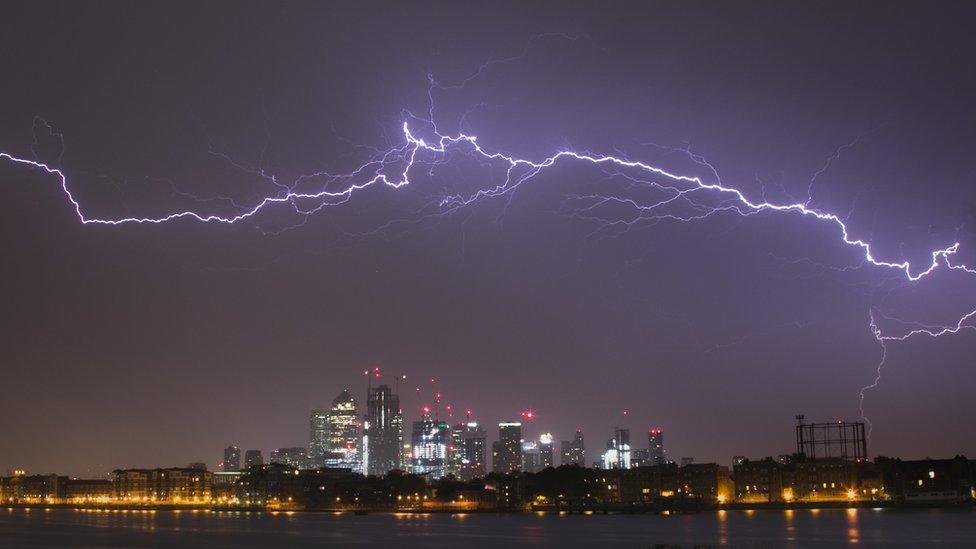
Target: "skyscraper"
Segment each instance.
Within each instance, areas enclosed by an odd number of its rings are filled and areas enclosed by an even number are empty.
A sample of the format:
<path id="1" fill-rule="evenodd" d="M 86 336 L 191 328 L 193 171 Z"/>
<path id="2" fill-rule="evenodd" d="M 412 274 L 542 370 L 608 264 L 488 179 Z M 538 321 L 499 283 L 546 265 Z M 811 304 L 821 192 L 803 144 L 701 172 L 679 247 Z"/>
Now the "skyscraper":
<path id="1" fill-rule="evenodd" d="M 553 445 L 553 437 L 551 433 L 545 433 L 540 436 L 538 447 L 539 451 L 539 470 L 554 466 Z"/>
<path id="2" fill-rule="evenodd" d="M 325 466 L 327 453 L 329 452 L 329 438 L 328 411 L 323 409 L 313 409 L 310 413 L 310 430 L 308 454 L 311 464 L 315 467 L 321 467 Z"/>
<path id="3" fill-rule="evenodd" d="M 263 458 L 261 450 L 247 450 L 244 455 L 245 468 L 249 469 L 251 467 L 257 465 L 263 465 Z"/>
<path id="4" fill-rule="evenodd" d="M 431 418 L 429 409 L 425 407 L 422 419 L 413 423 L 412 438 L 412 457 L 410 467 L 412 473 L 427 476 L 431 479 L 438 479 L 446 476 L 448 464 L 448 448 L 451 443 L 451 435 L 449 426 L 444 421 L 436 421 Z"/>
<path id="5" fill-rule="evenodd" d="M 456 425 L 452 432 L 451 472 L 455 474 L 461 480 L 469 480 L 483 477 L 486 473 L 486 431 L 475 422 L 469 420 Z"/>
<path id="6" fill-rule="evenodd" d="M 334 399 L 326 416 L 324 438 L 320 443 L 322 466 L 347 468 L 357 471 L 361 471 L 361 462 L 359 453 L 360 439 L 360 427 L 357 407 L 354 399 L 348 391 L 344 390 Z M 312 435 L 316 435 L 314 412 L 313 413 Z"/>
<path id="7" fill-rule="evenodd" d="M 663 432 L 660 428 L 657 427 L 649 429 L 648 435 L 649 465 L 662 465 L 666 463 L 665 455 L 665 451 L 663 443 Z"/>
<path id="8" fill-rule="evenodd" d="M 228 446 L 224 451 L 222 466 L 222 471 L 239 471 L 241 467 L 241 452 L 239 446 Z"/>
<path id="9" fill-rule="evenodd" d="M 561 460 L 561 465 L 572 465 L 585 466 L 584 440 L 581 430 L 577 430 L 573 440 L 571 441 L 562 441 L 561 446 L 562 453 Z"/>
<path id="10" fill-rule="evenodd" d="M 534 441 L 523 441 L 521 445 L 522 457 L 521 471 L 532 473 L 535 473 L 541 470 L 539 445 Z"/>
<path id="11" fill-rule="evenodd" d="M 368 388 L 366 419 L 364 423 L 363 445 L 365 453 L 363 467 L 363 473 L 371 475 L 383 475 L 390 471 L 401 467 L 400 461 L 403 433 L 399 397 L 386 384 Z"/>
<path id="12" fill-rule="evenodd" d="M 602 467 L 606 469 L 629 469 L 631 466 L 631 450 L 628 429 L 618 427 L 615 429 L 613 437 L 608 440 L 606 449 L 602 459 Z"/>
<path id="13" fill-rule="evenodd" d="M 518 422 L 503 422 L 498 424 L 499 428 L 499 440 L 493 443 L 493 459 L 492 468 L 494 472 L 505 474 L 519 471 L 522 464 L 522 424 Z"/>

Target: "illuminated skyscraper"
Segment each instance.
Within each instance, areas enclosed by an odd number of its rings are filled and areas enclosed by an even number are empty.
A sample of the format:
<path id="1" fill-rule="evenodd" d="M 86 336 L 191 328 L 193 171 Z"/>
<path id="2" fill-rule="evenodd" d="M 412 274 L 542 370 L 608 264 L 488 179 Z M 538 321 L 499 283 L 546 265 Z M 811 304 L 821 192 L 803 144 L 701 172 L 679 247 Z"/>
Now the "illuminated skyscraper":
<path id="1" fill-rule="evenodd" d="M 258 465 L 263 465 L 263 458 L 261 450 L 247 450 L 244 455 L 245 468 L 248 469 L 253 466 Z"/>
<path id="2" fill-rule="evenodd" d="M 323 409 L 313 409 L 310 414 L 309 458 L 313 467 L 321 467 L 325 465 L 327 455 L 329 451 L 329 434 L 328 411 Z"/>
<path id="3" fill-rule="evenodd" d="M 562 441 L 561 446 L 562 453 L 561 460 L 561 465 L 577 465 L 581 467 L 585 466 L 585 457 L 583 436 L 581 430 L 577 430 L 573 440 L 571 441 Z"/>
<path id="4" fill-rule="evenodd" d="M 364 473 L 371 475 L 383 475 L 392 470 L 401 468 L 400 458 L 403 441 L 402 417 L 400 408 L 399 397 L 385 384 L 368 390 L 366 418 L 364 422 L 363 446 L 364 450 Z"/>
<path id="5" fill-rule="evenodd" d="M 493 443 L 493 459 L 492 468 L 494 472 L 505 474 L 519 471 L 522 465 L 522 424 L 517 422 L 503 422 L 498 424 L 499 428 L 499 440 Z"/>
<path id="6" fill-rule="evenodd" d="M 355 401 L 349 392 L 344 389 L 333 401 L 327 416 L 327 434 L 323 463 L 329 467 L 347 468 L 357 471 L 361 471 L 361 462 L 359 454 L 360 427 L 357 408 Z"/>
<path id="7" fill-rule="evenodd" d="M 661 465 L 666 464 L 665 451 L 663 444 L 663 431 L 659 428 L 656 427 L 649 430 L 648 435 L 649 465 Z"/>
<path id="8" fill-rule="evenodd" d="M 539 470 L 554 466 L 553 455 L 553 438 L 551 433 L 545 433 L 540 436 L 538 445 L 539 453 Z"/>
<path id="9" fill-rule="evenodd" d="M 469 480 L 483 477 L 486 473 L 486 431 L 475 422 L 469 420 L 456 425 L 452 431 L 451 472 L 462 480 Z"/>
<path id="10" fill-rule="evenodd" d="M 540 458 L 539 445 L 534 441 L 523 441 L 521 445 L 522 455 L 522 460 L 521 471 L 532 473 L 536 473 L 541 469 L 540 464 Z"/>
<path id="11" fill-rule="evenodd" d="M 450 429 L 447 423 L 431 419 L 430 410 L 425 407 L 422 419 L 413 423 L 412 438 L 412 455 L 410 467 L 412 473 L 419 475 L 424 475 L 431 479 L 438 479 L 446 476 L 448 464 L 448 449 L 451 443 L 451 436 Z"/>
<path id="12" fill-rule="evenodd" d="M 222 468 L 223 471 L 239 471 L 241 467 L 241 452 L 239 446 L 230 446 L 224 449 Z"/>
<path id="13" fill-rule="evenodd" d="M 614 436 L 607 442 L 607 446 L 602 458 L 602 467 L 606 469 L 629 469 L 631 466 L 631 450 L 629 438 L 629 429 L 617 428 L 614 432 Z"/>

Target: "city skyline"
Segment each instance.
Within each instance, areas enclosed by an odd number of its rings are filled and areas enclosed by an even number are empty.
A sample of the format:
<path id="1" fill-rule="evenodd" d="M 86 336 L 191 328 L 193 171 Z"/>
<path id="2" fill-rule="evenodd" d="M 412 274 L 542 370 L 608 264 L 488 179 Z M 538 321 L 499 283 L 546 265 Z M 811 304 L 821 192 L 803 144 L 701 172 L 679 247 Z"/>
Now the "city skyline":
<path id="1" fill-rule="evenodd" d="M 561 463 L 578 431 L 585 438 L 587 468 L 606 454 L 608 462 L 681 461 L 728 463 L 732 456 L 785 454 L 794 450 L 776 434 L 793 428 L 794 417 L 862 423 L 867 457 L 976 454 L 971 394 L 976 321 L 976 191 L 969 159 L 974 157 L 971 5 L 865 4 L 844 6 L 843 17 L 814 5 L 537 4 L 503 3 L 472 18 L 469 5 L 230 4 L 60 3 L 44 0 L 7 6 L 0 41 L 9 82 L 0 93 L 0 203 L 5 309 L 0 328 L 5 395 L 0 404 L 0 467 L 92 477 L 120 467 L 231 463 L 273 459 L 341 465 L 373 456 L 380 473 L 411 463 L 415 421 L 431 410 L 417 437 L 439 472 L 445 434 L 470 417 L 486 431 L 486 455 L 494 455 L 500 421 L 521 424 L 496 452 L 513 463 Z M 664 457 L 646 431 L 662 428 Z"/>

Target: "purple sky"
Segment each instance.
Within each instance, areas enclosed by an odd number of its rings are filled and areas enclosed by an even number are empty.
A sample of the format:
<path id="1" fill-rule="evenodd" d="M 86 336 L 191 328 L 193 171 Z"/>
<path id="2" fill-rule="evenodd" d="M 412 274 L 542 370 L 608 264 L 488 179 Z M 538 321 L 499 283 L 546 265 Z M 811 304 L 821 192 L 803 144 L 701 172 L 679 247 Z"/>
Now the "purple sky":
<path id="1" fill-rule="evenodd" d="M 617 231 L 576 215 L 574 196 L 628 189 L 626 181 L 579 161 L 561 162 L 512 193 L 422 221 L 444 196 L 494 185 L 503 174 L 461 151 L 413 173 L 408 188 L 369 188 L 345 204 L 302 218 L 287 207 L 273 208 L 235 226 L 178 221 L 162 225 L 107 227 L 80 224 L 51 176 L 0 161 L 0 244 L 2 251 L 0 466 L 93 475 L 121 466 L 216 464 L 225 445 L 264 449 L 307 444 L 309 409 L 326 406 L 344 387 L 363 400 L 362 370 L 375 363 L 408 376 L 402 392 L 408 422 L 431 400 L 430 377 L 452 405 L 491 425 L 533 406 L 539 413 L 528 434 L 551 431 L 558 441 L 583 428 L 591 460 L 618 423 L 631 428 L 636 442 L 651 425 L 664 427 L 670 456 L 727 462 L 736 453 L 756 457 L 792 451 L 793 415 L 824 421 L 859 418 L 858 392 L 873 381 L 882 350 L 869 329 L 869 312 L 927 324 L 946 324 L 976 306 L 974 278 L 940 273 L 913 285 L 891 270 L 862 266 L 860 251 L 842 244 L 836 226 L 793 214 L 715 215 L 699 222 L 647 221 Z M 428 73 L 448 87 L 496 59 L 462 87 L 435 90 L 435 120 L 443 133 L 475 133 L 484 148 L 538 161 L 564 149 L 631 157 L 678 173 L 715 179 L 712 173 L 675 148 L 690 148 L 751 199 L 793 203 L 816 176 L 812 206 L 847 217 L 849 230 L 886 260 L 925 263 L 931 251 L 960 241 L 959 262 L 976 264 L 976 212 L 973 6 L 876 3 L 797 6 L 751 4 L 401 4 L 102 3 L 82 5 L 34 2 L 5 6 L 0 28 L 0 152 L 38 159 L 62 167 L 86 212 L 100 217 L 155 216 L 186 209 L 226 214 L 276 192 L 256 170 L 289 181 L 306 172 L 351 170 L 376 148 L 403 145 L 404 112 L 428 113 Z M 880 386 L 868 392 L 864 410 L 874 424 L 870 453 L 916 457 L 976 453 L 972 398 L 975 333 L 890 343 Z M 64 135 L 63 157 L 58 140 L 33 121 L 39 115 Z"/>

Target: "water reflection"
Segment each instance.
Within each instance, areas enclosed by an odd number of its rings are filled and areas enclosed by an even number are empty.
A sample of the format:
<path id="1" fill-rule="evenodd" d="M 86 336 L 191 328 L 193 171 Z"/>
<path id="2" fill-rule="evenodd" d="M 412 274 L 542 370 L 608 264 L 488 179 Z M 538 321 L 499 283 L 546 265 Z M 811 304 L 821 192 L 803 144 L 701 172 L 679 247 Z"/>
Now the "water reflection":
<path id="1" fill-rule="evenodd" d="M 728 526 L 728 520 L 727 511 L 723 509 L 718 511 L 718 539 L 720 545 L 729 545 Z"/>
<path id="2" fill-rule="evenodd" d="M 323 543 L 404 547 L 437 546 L 494 547 L 534 543 L 547 546 L 686 546 L 832 547 L 855 544 L 920 546 L 940 542 L 945 546 L 976 547 L 976 509 L 931 510 L 847 509 L 723 510 L 696 513 L 664 515 L 579 515 L 489 514 L 372 513 L 368 515 L 309 513 L 204 512 L 103 509 L 62 509 L 38 507 L 32 509 L 14 508 L 0 509 L 0 546 L 59 546 L 76 539 L 98 539 L 97 546 L 214 546 L 250 548 L 280 546 L 284 535 L 294 547 L 319 547 Z"/>
<path id="3" fill-rule="evenodd" d="M 855 508 L 850 508 L 846 510 L 847 524 L 848 542 L 852 544 L 859 543 L 860 535 L 858 524 L 858 510 Z"/>

